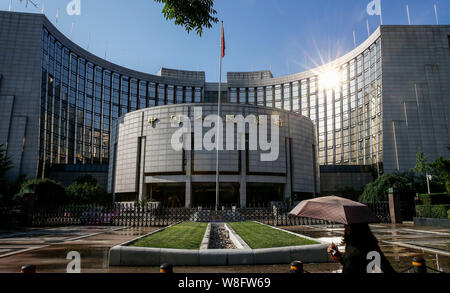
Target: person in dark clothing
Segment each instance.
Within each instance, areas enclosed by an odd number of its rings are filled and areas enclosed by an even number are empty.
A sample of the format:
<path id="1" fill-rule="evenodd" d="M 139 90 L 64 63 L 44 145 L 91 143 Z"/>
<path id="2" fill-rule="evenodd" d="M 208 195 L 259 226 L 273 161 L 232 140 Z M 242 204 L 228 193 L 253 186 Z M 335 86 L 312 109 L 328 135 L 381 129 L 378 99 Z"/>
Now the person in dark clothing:
<path id="1" fill-rule="evenodd" d="M 357 224 L 345 225 L 345 233 L 341 245 L 345 245 L 345 253 L 343 254 L 338 250 L 337 246 L 333 243 L 328 247 L 328 253 L 331 254 L 331 259 L 339 261 L 343 265 L 342 274 L 363 275 L 367 273 L 367 266 L 373 259 L 371 258 L 367 259 L 368 252 L 375 251 L 380 254 L 380 262 L 381 270 L 386 274 L 392 274 L 396 273 L 395 271 L 383 253 L 378 245 L 378 241 L 371 232 L 368 224 L 362 223 L 364 224 Z"/>

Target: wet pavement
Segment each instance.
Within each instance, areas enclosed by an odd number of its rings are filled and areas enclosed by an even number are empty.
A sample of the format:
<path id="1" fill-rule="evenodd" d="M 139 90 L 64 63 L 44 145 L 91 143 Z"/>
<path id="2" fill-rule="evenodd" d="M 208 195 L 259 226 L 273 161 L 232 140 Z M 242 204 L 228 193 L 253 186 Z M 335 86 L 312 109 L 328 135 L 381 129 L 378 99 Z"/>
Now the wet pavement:
<path id="1" fill-rule="evenodd" d="M 138 228 L 122 227 L 58 227 L 43 229 L 31 229 L 19 231 L 0 230 L 0 273 L 17 273 L 23 264 L 35 264 L 39 273 L 64 273 L 70 261 L 65 258 L 70 251 L 78 251 L 81 256 L 81 271 L 85 273 L 159 273 L 159 267 L 108 267 L 108 252 L 111 247 L 159 229 L 155 227 Z M 371 225 L 371 229 L 380 242 L 380 247 L 395 269 L 400 272 L 410 267 L 413 256 L 421 256 L 425 258 L 428 266 L 434 269 L 450 272 L 450 229 L 423 227 L 418 227 L 411 224 L 395 225 L 383 225 Z M 281 265 L 251 266 L 205 267 L 176 267 L 174 272 L 185 273 L 284 273 L 289 271 L 289 264 Z M 340 243 L 343 232 L 343 226 L 326 227 L 322 226 L 295 226 L 281 228 L 328 242 Z M 341 266 L 337 263 L 326 263 L 324 264 L 305 264 L 304 269 L 309 272 L 316 273 L 325 273 L 339 272 Z"/>

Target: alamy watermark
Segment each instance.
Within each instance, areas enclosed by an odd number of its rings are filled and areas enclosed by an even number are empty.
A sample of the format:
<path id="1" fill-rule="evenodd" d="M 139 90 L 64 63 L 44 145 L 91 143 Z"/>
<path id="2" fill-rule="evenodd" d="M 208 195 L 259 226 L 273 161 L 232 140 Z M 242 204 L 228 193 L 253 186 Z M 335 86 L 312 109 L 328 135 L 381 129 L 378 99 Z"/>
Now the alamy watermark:
<path id="1" fill-rule="evenodd" d="M 366 268 L 367 273 L 381 273 L 381 256 L 379 252 L 377 251 L 370 251 L 367 255 L 367 260 L 370 260 Z"/>
<path id="2" fill-rule="evenodd" d="M 75 251 L 71 251 L 67 254 L 66 258 L 67 260 L 71 260 L 68 264 L 66 268 L 66 272 L 69 273 L 81 273 L 81 256 L 79 252 Z"/>
<path id="3" fill-rule="evenodd" d="M 371 16 L 376 15 L 382 16 L 381 15 L 381 0 L 372 0 L 368 5 L 366 11 L 367 9 L 367 14 Z"/>
<path id="4" fill-rule="evenodd" d="M 185 115 L 171 116 L 171 126 L 179 128 L 172 136 L 171 141 L 172 148 L 176 151 L 187 150 L 192 150 L 192 132 L 194 135 L 194 150 L 205 150 L 210 151 L 217 150 L 246 150 L 246 125 L 248 125 L 248 150 L 257 151 L 262 151 L 260 158 L 261 161 L 277 161 L 279 154 L 280 127 L 283 123 L 278 115 L 270 115 L 270 142 L 268 139 L 268 115 L 249 115 L 245 117 L 242 115 L 226 115 L 226 121 L 224 123 L 222 118 L 215 114 L 209 115 L 203 118 L 203 112 L 201 107 L 194 107 L 194 126 L 192 131 L 191 119 Z M 224 147 L 223 134 L 225 124 L 225 134 L 226 141 Z M 203 136 L 203 128 L 211 128 L 206 132 Z M 149 123 L 156 122 L 150 118 Z M 235 129 L 236 133 L 237 143 L 235 143 Z"/>
<path id="5" fill-rule="evenodd" d="M 68 4 L 66 8 L 66 11 L 69 16 L 78 15 L 78 16 L 81 15 L 81 0 L 71 0 Z"/>

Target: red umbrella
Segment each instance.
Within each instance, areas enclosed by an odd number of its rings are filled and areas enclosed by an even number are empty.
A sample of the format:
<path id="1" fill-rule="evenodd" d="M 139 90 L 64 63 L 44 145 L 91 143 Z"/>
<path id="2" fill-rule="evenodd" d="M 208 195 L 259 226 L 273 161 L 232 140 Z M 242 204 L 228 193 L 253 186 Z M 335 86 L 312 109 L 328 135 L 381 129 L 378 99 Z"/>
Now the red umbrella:
<path id="1" fill-rule="evenodd" d="M 350 224 L 365 223 L 375 223 L 379 221 L 367 205 L 343 198 L 334 196 L 328 196 L 326 197 L 322 197 L 309 200 L 305 200 L 300 203 L 289 213 L 296 216 L 320 219 L 348 225 Z"/>

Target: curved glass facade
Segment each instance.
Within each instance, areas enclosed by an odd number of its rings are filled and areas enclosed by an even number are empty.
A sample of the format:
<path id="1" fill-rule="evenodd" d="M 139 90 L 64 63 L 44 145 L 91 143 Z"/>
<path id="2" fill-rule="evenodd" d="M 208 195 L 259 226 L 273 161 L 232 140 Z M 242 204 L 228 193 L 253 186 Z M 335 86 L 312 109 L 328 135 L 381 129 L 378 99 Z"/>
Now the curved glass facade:
<path id="1" fill-rule="evenodd" d="M 246 88 L 229 88 L 231 103 L 248 103 L 296 112 L 308 117 L 317 125 L 319 145 L 319 161 L 321 165 L 373 165 L 382 162 L 382 113 L 381 84 L 382 80 L 381 53 L 381 39 L 379 38 L 361 54 L 347 62 L 338 66 L 332 70 L 338 74 L 336 83 L 331 86 L 327 85 L 327 72 L 314 74 L 314 69 L 310 76 L 286 83 L 268 85 L 262 87 L 258 86 Z"/>
<path id="2" fill-rule="evenodd" d="M 40 172 L 48 165 L 71 164 L 109 164 L 110 134 L 111 125 L 119 117 L 136 110 L 155 106 L 179 103 L 202 103 L 203 88 L 180 84 L 159 83 L 152 80 L 141 80 L 101 66 L 79 56 L 66 47 L 44 28 L 42 38 L 43 46 L 42 59 L 40 151 L 39 150 Z"/>
<path id="3" fill-rule="evenodd" d="M 172 82 L 161 82 L 160 76 L 153 78 L 149 74 L 147 79 L 127 75 L 120 71 L 104 67 L 78 55 L 44 28 L 43 33 L 40 132 L 40 172 L 44 171 L 45 166 L 65 164 L 105 164 L 109 163 L 110 135 L 111 125 L 117 118 L 135 110 L 169 104 L 194 103 L 203 103 L 205 88 L 201 86 L 192 86 L 182 79 Z M 259 80 L 245 80 L 245 86 L 234 87 L 232 82 L 228 82 L 227 93 L 223 98 L 224 102 L 256 105 L 296 112 L 310 118 L 317 127 L 319 151 L 319 164 L 324 165 L 372 165 L 382 162 L 382 144 L 381 93 L 381 40 L 379 37 L 359 55 L 335 67 L 338 81 L 331 86 L 324 73 L 311 71 L 296 79 L 297 75 L 287 76 L 288 82 L 265 77 Z M 207 96 L 217 97 L 217 87 L 215 92 L 208 89 Z"/>

